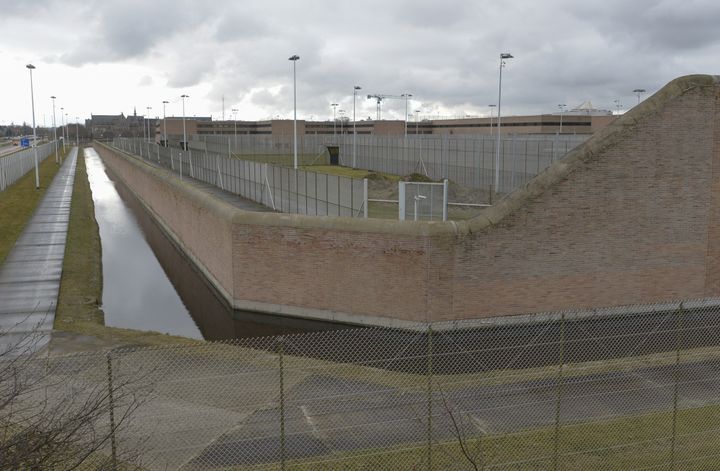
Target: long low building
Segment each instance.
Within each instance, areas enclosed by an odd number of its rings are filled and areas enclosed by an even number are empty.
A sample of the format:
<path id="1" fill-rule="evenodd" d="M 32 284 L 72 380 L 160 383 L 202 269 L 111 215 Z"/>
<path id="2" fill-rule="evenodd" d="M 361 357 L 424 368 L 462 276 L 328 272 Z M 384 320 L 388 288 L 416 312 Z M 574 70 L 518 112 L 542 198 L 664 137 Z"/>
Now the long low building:
<path id="1" fill-rule="evenodd" d="M 500 129 L 502 134 L 593 134 L 618 118 L 611 114 L 581 114 L 550 114 L 502 117 Z M 256 135 L 289 136 L 293 134 L 293 120 L 241 121 L 214 121 L 208 118 L 185 118 L 185 132 L 189 135 Z M 453 119 L 424 120 L 417 122 L 407 122 L 407 135 L 430 135 L 447 134 L 470 135 L 489 135 L 497 132 L 497 118 L 465 118 Z M 297 120 L 298 134 L 313 135 L 353 134 L 353 122 L 345 120 L 315 121 Z M 401 120 L 363 120 L 356 122 L 354 127 L 358 135 L 400 136 L 406 133 L 406 122 Z M 179 141 L 183 133 L 183 118 L 169 117 L 157 121 L 155 128 L 155 138 L 158 143 L 163 142 L 165 133 L 173 140 Z"/>

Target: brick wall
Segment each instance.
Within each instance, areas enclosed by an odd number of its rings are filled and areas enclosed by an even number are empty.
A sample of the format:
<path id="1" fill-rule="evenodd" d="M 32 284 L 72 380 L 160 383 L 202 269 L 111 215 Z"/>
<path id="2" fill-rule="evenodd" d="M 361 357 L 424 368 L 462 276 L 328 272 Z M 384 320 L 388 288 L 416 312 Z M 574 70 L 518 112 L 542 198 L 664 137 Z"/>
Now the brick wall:
<path id="1" fill-rule="evenodd" d="M 460 240 L 457 246 L 453 290 L 454 316 L 460 318 L 654 302 L 673 299 L 720 295 L 717 256 L 708 256 L 718 251 L 718 200 L 720 193 L 715 117 L 718 111 L 717 87 L 694 89 L 664 104 L 660 110 L 635 119 L 627 115 L 623 128 L 616 129 L 612 142 L 595 155 L 584 155 L 570 173 L 501 219 L 498 224 Z"/>
<path id="2" fill-rule="evenodd" d="M 422 321 L 457 319 L 658 302 L 682 298 L 720 296 L 720 129 L 715 125 L 720 108 L 715 80 L 704 76 L 678 79 L 593 137 L 589 142 L 552 167 L 521 190 L 469 222 L 453 224 L 322 218 L 266 213 L 247 213 L 234 209 L 217 210 L 219 203 L 193 193 L 174 177 L 97 146 L 106 163 L 149 205 L 188 250 L 221 284 L 239 308 L 301 316 L 383 324 L 388 320 Z"/>

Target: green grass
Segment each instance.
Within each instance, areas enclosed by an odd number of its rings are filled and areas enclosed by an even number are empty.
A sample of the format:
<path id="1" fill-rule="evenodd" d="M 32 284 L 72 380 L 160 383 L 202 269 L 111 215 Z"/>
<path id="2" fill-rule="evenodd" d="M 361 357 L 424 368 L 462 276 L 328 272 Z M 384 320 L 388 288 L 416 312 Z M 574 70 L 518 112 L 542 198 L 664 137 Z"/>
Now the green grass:
<path id="1" fill-rule="evenodd" d="M 293 166 L 294 158 L 292 154 L 232 154 L 235 159 L 285 166 Z M 329 163 L 329 157 L 326 155 L 298 154 L 298 166 L 313 166 L 317 164 L 325 164 Z"/>
<path id="2" fill-rule="evenodd" d="M 670 469 L 673 419 L 672 411 L 575 424 L 564 424 L 556 435 L 554 427 L 546 427 L 501 435 L 467 435 L 462 437 L 466 449 L 480 469 L 541 470 L 554 469 L 556 436 L 557 440 L 557 469 L 568 471 L 607 470 L 625 470 L 649 467 L 656 469 Z M 676 418 L 675 461 L 677 470 L 718 470 L 720 447 L 720 406 L 708 406 L 679 411 Z M 349 453 L 340 453 L 312 459 L 287 462 L 286 469 L 299 471 L 322 470 L 427 470 L 428 450 L 424 443 L 420 442 L 408 446 Z M 474 469 L 461 451 L 460 440 L 456 439 L 432 445 L 432 469 L 444 469 L 459 470 Z M 251 467 L 238 467 L 234 469 L 254 469 Z"/>
<path id="3" fill-rule="evenodd" d="M 397 175 L 372 171 L 363 169 L 358 169 L 347 167 L 332 165 L 309 165 L 305 166 L 301 166 L 301 169 L 309 171 L 358 179 L 369 178 L 367 179 L 383 178 L 389 181 L 396 182 L 400 181 L 401 177 Z"/>
<path id="4" fill-rule="evenodd" d="M 0 194 L 0 244 L 0 264 L 5 260 L 46 191 L 59 169 L 59 165 L 55 163 L 55 157 L 51 155 L 39 164 L 40 182 L 40 190 L 35 189 L 35 170 L 30 171 Z"/>

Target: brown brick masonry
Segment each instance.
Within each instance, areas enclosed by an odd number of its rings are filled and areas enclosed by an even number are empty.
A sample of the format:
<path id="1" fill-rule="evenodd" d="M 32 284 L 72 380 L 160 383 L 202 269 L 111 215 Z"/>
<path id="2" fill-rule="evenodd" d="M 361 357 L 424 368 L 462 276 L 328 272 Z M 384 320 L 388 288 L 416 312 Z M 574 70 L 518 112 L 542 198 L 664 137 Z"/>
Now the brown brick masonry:
<path id="1" fill-rule="evenodd" d="M 720 296 L 720 130 L 717 124 L 720 110 L 720 88 L 714 76 L 687 76 L 674 80 L 529 183 L 471 221 L 459 223 L 421 223 L 244 212 L 227 205 L 171 175 L 97 143 L 96 148 L 108 166 L 119 175 L 228 300 L 240 309 L 357 323 L 391 325 L 411 321 L 437 321 L 669 301 L 674 299 Z"/>

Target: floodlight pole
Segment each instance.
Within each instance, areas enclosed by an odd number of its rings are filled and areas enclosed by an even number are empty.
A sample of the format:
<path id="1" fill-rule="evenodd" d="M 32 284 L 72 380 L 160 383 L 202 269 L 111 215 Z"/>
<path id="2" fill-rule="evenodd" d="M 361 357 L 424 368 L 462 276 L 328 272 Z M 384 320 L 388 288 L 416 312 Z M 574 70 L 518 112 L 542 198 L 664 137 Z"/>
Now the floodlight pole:
<path id="1" fill-rule="evenodd" d="M 152 107 L 148 107 L 150 106 L 146 107 L 147 113 L 147 119 L 146 117 L 147 125 L 147 134 L 148 142 L 150 142 L 150 112 L 152 109 Z"/>
<path id="2" fill-rule="evenodd" d="M 333 134 L 335 137 L 336 131 L 336 109 L 338 105 L 337 103 L 333 103 L 330 105 L 333 109 Z"/>
<path id="3" fill-rule="evenodd" d="M 646 92 L 646 90 L 644 89 L 638 89 L 640 88 L 633 90 L 633 94 L 634 92 L 637 96 L 637 101 L 638 105 L 640 103 L 641 95 L 642 94 Z"/>
<path id="4" fill-rule="evenodd" d="M 294 169 L 298 169 L 297 144 L 297 117 L 296 94 L 296 62 L 301 58 L 297 55 L 293 55 L 287 59 L 293 62 L 293 103 L 294 107 L 293 130 L 293 161 Z"/>
<path id="5" fill-rule="evenodd" d="M 494 135 L 493 134 L 493 126 L 494 108 L 498 105 L 494 104 L 490 104 L 488 105 L 490 108 L 490 136 Z"/>
<path id="6" fill-rule="evenodd" d="M 181 94 L 182 102 L 183 124 L 183 146 L 182 144 L 183 151 L 187 151 L 187 136 L 186 132 L 185 115 L 185 98 L 189 98 L 189 95 L 183 94 L 182 96 Z"/>
<path id="7" fill-rule="evenodd" d="M 61 107 L 61 112 L 62 128 L 63 148 L 63 152 L 65 152 L 65 147 L 66 135 L 65 137 L 66 131 L 65 122 L 64 115 L 65 117 L 64 111 L 64 107 Z"/>
<path id="8" fill-rule="evenodd" d="M 33 141 L 34 155 L 35 173 L 35 177 L 36 189 L 39 189 L 39 168 L 38 164 L 37 143 L 37 137 L 35 120 L 34 99 L 34 94 L 32 76 L 32 72 L 35 66 L 31 64 L 26 65 L 26 67 L 29 71 L 30 75 L 31 97 L 32 114 L 33 126 Z"/>
<path id="9" fill-rule="evenodd" d="M 237 115 L 238 109 L 231 109 L 232 113 L 233 111 L 234 123 L 234 137 L 236 142 L 235 145 L 237 145 Z"/>
<path id="10" fill-rule="evenodd" d="M 414 111 L 416 116 L 415 118 L 416 128 L 416 133 L 415 131 L 416 137 L 419 133 L 419 115 L 420 111 L 419 109 Z"/>
<path id="11" fill-rule="evenodd" d="M 501 120 L 501 107 L 502 85 L 502 71 L 505 65 L 505 59 L 510 59 L 514 57 L 509 53 L 500 53 L 499 78 L 498 107 L 497 132 L 497 145 L 495 163 L 495 193 L 499 192 L 500 171 L 499 170 L 500 162 L 501 140 L 500 132 Z"/>
<path id="12" fill-rule="evenodd" d="M 51 96 L 52 101 L 53 105 L 53 120 L 55 151 L 55 159 L 56 163 L 59 163 L 58 147 L 57 142 L 57 136 L 55 108 L 55 101 L 56 97 L 55 96 Z"/>
<path id="13" fill-rule="evenodd" d="M 407 138 L 408 124 L 408 101 L 409 97 L 412 97 L 412 94 L 405 93 L 405 94 L 400 95 L 405 98 L 405 128 L 404 130 L 405 138 Z"/>
<path id="14" fill-rule="evenodd" d="M 357 136 L 356 129 L 356 101 L 357 91 L 362 89 L 360 86 L 355 85 L 353 92 L 353 168 L 356 168 L 356 134 Z"/>
<path id="15" fill-rule="evenodd" d="M 168 142 L 166 124 L 166 104 L 170 103 L 168 102 L 170 101 L 165 100 L 161 103 L 163 103 L 163 123 L 164 131 L 163 129 L 164 137 L 164 147 L 168 147 Z"/>
<path id="16" fill-rule="evenodd" d="M 560 110 L 560 117 L 559 134 L 562 134 L 563 118 L 564 110 L 567 105 L 565 104 L 558 104 L 558 106 Z"/>
<path id="17" fill-rule="evenodd" d="M 76 117 L 76 146 L 79 147 L 79 117 Z"/>

